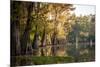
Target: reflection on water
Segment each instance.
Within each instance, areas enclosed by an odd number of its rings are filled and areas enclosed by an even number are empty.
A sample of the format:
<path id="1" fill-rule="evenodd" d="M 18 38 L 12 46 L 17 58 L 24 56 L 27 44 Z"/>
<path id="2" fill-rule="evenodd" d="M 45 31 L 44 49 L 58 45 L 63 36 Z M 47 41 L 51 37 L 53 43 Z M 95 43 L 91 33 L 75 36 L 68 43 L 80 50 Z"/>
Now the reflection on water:
<path id="1" fill-rule="evenodd" d="M 78 44 L 78 48 L 76 49 L 75 47 L 77 46 L 73 43 L 69 43 L 67 46 L 67 48 L 66 52 L 68 55 L 73 57 L 74 59 L 75 57 L 75 61 L 78 62 L 82 62 L 95 61 L 95 44 L 94 42 L 91 46 L 90 43 L 80 43 Z"/>

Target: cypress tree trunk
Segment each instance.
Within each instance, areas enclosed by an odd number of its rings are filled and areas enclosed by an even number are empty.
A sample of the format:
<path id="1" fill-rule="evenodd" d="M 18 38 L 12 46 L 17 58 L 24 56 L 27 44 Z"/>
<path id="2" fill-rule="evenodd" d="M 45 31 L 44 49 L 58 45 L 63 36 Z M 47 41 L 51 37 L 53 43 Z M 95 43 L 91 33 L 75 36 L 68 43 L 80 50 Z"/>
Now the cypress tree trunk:
<path id="1" fill-rule="evenodd" d="M 56 36 L 55 31 L 52 37 L 52 55 L 55 56 L 56 54 L 56 47 L 53 46 L 57 45 L 56 40 Z"/>
<path id="2" fill-rule="evenodd" d="M 39 55 L 39 51 L 38 47 L 40 42 L 39 37 L 38 24 L 38 22 L 34 22 L 36 23 L 35 29 L 36 27 L 35 32 L 35 33 L 32 45 L 33 49 L 33 54 L 35 55 Z M 36 14 L 36 21 L 38 21 L 39 17 L 38 19 L 39 15 L 38 15 L 40 8 L 40 3 L 35 3 L 35 9 L 34 10 Z"/>
<path id="3" fill-rule="evenodd" d="M 20 54 L 20 42 L 19 29 L 19 25 L 18 27 L 19 23 L 20 22 L 12 22 L 11 25 L 11 56 L 21 55 Z"/>
<path id="4" fill-rule="evenodd" d="M 36 25 L 36 29 L 33 41 L 32 46 L 33 50 L 33 54 L 36 55 L 38 55 L 38 51 L 39 41 L 39 34 L 37 30 L 37 26 Z"/>
<path id="5" fill-rule="evenodd" d="M 78 49 L 78 36 L 76 36 L 76 49 Z"/>
<path id="6" fill-rule="evenodd" d="M 23 34 L 21 38 L 21 54 L 24 55 L 26 54 L 26 50 L 28 42 L 29 42 L 30 38 L 29 35 L 30 37 L 31 24 L 31 18 L 32 20 L 31 14 L 33 10 L 33 3 L 29 3 L 27 9 L 28 12 L 27 21 L 26 27 Z"/>
<path id="7" fill-rule="evenodd" d="M 41 45 L 42 47 L 46 46 L 46 34 L 45 29 L 44 27 L 42 39 L 41 41 Z M 41 51 L 41 55 L 44 56 L 46 55 L 46 52 L 45 48 L 42 48 Z"/>
<path id="8" fill-rule="evenodd" d="M 13 2 L 12 0 L 11 5 L 11 11 L 12 9 L 11 14 L 11 29 L 10 27 L 11 31 L 11 35 L 10 33 L 11 37 L 11 56 L 21 55 L 20 54 L 20 33 L 19 29 L 20 21 L 19 23 L 20 18 L 19 20 L 19 15 L 16 15 L 20 12 L 15 10 L 15 9 L 19 9 L 17 7 L 22 3 L 18 2 Z M 15 17 L 16 17 L 16 19 L 12 18 Z"/>
<path id="9" fill-rule="evenodd" d="M 53 44 L 52 49 L 52 55 L 54 55 L 55 57 L 56 53 L 56 47 L 53 46 L 56 45 L 57 45 L 57 35 L 56 37 L 57 29 L 57 17 L 58 11 L 57 13 L 57 8 L 55 6 L 55 19 L 54 28 L 54 32 L 52 38 L 52 46 Z"/>

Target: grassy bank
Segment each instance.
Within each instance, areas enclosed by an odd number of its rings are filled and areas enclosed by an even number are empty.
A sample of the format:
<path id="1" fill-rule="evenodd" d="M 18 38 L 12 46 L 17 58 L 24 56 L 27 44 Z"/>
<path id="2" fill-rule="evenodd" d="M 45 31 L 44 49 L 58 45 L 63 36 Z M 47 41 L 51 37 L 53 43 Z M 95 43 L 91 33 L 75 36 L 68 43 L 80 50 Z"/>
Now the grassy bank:
<path id="1" fill-rule="evenodd" d="M 18 66 L 22 65 L 20 66 L 27 65 L 37 65 L 48 64 L 52 64 L 65 63 L 69 63 L 74 62 L 74 59 L 71 57 L 65 57 L 51 56 L 14 56 L 16 57 L 11 57 L 12 59 L 11 64 L 12 62 L 12 65 L 16 66 L 14 65 Z"/>

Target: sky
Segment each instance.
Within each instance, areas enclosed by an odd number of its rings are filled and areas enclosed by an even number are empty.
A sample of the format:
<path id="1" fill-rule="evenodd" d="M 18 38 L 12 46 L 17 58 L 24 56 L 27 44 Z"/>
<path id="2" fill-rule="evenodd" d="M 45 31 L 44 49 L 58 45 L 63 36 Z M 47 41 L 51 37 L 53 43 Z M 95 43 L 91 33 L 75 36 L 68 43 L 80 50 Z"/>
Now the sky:
<path id="1" fill-rule="evenodd" d="M 84 15 L 95 14 L 96 10 L 95 12 L 95 6 L 93 5 L 75 5 L 73 6 L 77 8 L 74 10 L 74 12 L 77 16 Z"/>

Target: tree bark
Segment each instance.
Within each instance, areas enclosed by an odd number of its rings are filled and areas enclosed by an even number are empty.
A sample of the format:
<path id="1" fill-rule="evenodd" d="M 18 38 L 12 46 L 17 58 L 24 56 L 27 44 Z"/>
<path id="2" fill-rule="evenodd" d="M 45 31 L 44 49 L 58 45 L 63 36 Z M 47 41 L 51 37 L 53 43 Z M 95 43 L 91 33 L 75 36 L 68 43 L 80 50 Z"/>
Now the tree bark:
<path id="1" fill-rule="evenodd" d="M 78 44 L 78 36 L 76 34 L 76 48 L 77 50 L 79 45 Z"/>
<path id="2" fill-rule="evenodd" d="M 19 28 L 19 22 L 12 22 L 11 25 L 11 56 L 21 55 L 20 54 L 20 41 Z"/>
<path id="3" fill-rule="evenodd" d="M 20 21 L 19 16 L 15 15 L 18 14 L 18 11 L 14 10 L 19 8 L 16 8 L 22 3 L 20 2 L 15 3 L 17 2 L 11 2 L 11 11 L 12 9 L 11 14 L 11 29 L 10 27 L 11 31 L 9 32 L 11 32 L 10 36 L 11 34 L 11 56 L 21 55 L 20 54 L 20 33 L 19 28 L 20 22 L 19 23 L 19 19 Z M 13 16 L 17 18 L 15 19 L 13 19 Z"/>
<path id="4" fill-rule="evenodd" d="M 55 19 L 54 28 L 54 32 L 52 38 L 52 45 L 57 45 L 57 35 L 56 37 L 57 29 L 57 17 L 58 11 L 57 13 L 57 8 L 55 6 Z M 55 57 L 56 53 L 56 47 L 52 47 L 52 55 L 54 55 Z"/>
<path id="5" fill-rule="evenodd" d="M 41 42 L 41 45 L 42 47 L 46 46 L 46 34 L 45 29 L 44 27 L 43 34 Z M 45 49 L 41 49 L 41 55 L 44 56 L 46 55 L 46 50 Z"/>
<path id="6" fill-rule="evenodd" d="M 36 29 L 33 41 L 32 46 L 33 50 L 33 54 L 36 55 L 38 55 L 38 51 L 39 41 L 39 34 L 37 30 L 37 26 L 36 25 Z"/>
<path id="7" fill-rule="evenodd" d="M 31 20 L 32 19 L 31 14 L 33 10 L 33 3 L 29 3 L 27 9 L 28 12 L 27 21 L 26 27 L 23 34 L 21 38 L 21 54 L 23 55 L 27 54 L 26 53 L 27 44 L 31 41 L 28 40 L 30 40 L 30 36 L 31 24 L 32 23 Z"/>

